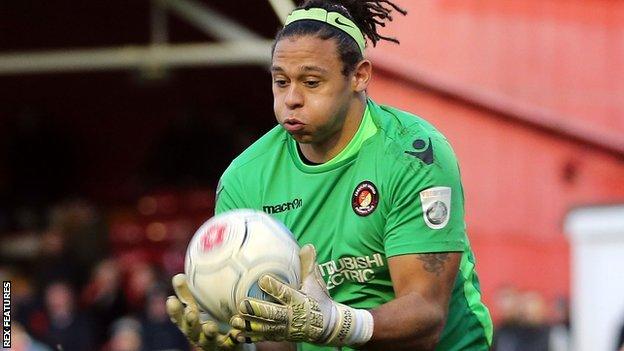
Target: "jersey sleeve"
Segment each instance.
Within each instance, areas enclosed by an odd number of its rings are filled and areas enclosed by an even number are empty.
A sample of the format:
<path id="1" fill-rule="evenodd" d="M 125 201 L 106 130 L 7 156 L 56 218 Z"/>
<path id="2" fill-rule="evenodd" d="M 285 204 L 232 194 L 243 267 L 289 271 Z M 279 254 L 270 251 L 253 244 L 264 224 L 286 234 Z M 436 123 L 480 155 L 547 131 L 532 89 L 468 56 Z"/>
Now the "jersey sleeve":
<path id="1" fill-rule="evenodd" d="M 229 175 L 226 172 L 221 178 L 217 187 L 216 196 L 215 215 L 231 210 L 236 209 L 248 208 L 249 207 L 245 202 L 242 196 L 240 196 L 241 192 L 241 186 Z"/>
<path id="2" fill-rule="evenodd" d="M 404 154 L 393 167 L 389 184 L 390 192 L 384 236 L 384 245 L 387 257 L 415 253 L 464 251 L 466 243 L 463 198 L 463 192 L 456 158 L 446 139 L 440 137 L 429 141 L 432 152 L 432 158 L 401 150 Z"/>

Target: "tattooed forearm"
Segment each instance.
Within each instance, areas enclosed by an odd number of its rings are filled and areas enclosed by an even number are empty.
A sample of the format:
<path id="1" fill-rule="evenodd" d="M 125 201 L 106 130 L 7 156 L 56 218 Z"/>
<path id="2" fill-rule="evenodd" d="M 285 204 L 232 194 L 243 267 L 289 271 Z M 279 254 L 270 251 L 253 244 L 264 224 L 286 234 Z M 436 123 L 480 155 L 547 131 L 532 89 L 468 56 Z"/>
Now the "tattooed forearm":
<path id="1" fill-rule="evenodd" d="M 423 267 L 427 272 L 434 273 L 437 277 L 444 271 L 446 262 L 449 258 L 449 253 L 432 253 L 428 254 L 418 254 L 417 258 L 423 262 Z"/>

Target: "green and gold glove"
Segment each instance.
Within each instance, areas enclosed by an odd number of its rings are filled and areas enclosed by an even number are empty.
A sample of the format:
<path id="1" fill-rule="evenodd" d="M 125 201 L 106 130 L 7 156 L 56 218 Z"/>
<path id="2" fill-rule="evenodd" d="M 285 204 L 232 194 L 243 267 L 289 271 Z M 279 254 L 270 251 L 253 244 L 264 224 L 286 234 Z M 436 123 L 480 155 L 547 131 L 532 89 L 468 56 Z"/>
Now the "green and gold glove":
<path id="1" fill-rule="evenodd" d="M 225 334 L 219 333 L 219 326 L 217 322 L 210 319 L 207 315 L 200 311 L 197 303 L 190 292 L 185 274 L 178 274 L 172 278 L 172 282 L 176 296 L 171 296 L 167 299 L 166 304 L 167 311 L 172 321 L 185 335 L 190 342 L 205 351 L 236 350 L 252 350 L 256 348 L 252 345 L 240 345 L 236 338 L 243 332 L 241 330 L 231 329 Z M 243 342 L 252 342 L 251 338 L 243 338 Z M 257 335 L 252 341 L 259 341 Z"/>
<path id="2" fill-rule="evenodd" d="M 361 346 L 370 340 L 373 330 L 373 317 L 367 310 L 355 309 L 333 301 L 330 296 L 320 272 L 316 260 L 316 251 L 312 245 L 305 245 L 300 251 L 302 285 L 300 290 L 295 290 L 272 275 L 264 275 L 259 280 L 260 288 L 275 299 L 277 303 L 250 298 L 243 300 L 239 306 L 239 314 L 233 317 L 230 322 L 234 328 L 244 330 L 246 335 L 277 341 L 305 342 L 335 346 Z M 239 341 L 244 339 L 244 335 L 237 335 Z"/>

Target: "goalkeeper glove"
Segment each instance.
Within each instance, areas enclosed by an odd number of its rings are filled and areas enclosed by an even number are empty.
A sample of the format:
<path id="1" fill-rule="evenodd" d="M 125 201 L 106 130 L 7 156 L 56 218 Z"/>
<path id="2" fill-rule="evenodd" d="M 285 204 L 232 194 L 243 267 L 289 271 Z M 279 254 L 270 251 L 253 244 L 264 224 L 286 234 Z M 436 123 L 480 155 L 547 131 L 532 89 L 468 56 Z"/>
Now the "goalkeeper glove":
<path id="1" fill-rule="evenodd" d="M 300 251 L 302 285 L 300 290 L 295 290 L 272 275 L 264 275 L 259 280 L 260 288 L 279 302 L 275 303 L 257 299 L 249 298 L 242 301 L 239 306 L 239 313 L 231 319 L 230 324 L 237 329 L 244 330 L 246 335 L 260 336 L 266 340 L 300 342 L 305 342 L 335 346 L 360 346 L 369 341 L 372 336 L 373 328 L 373 317 L 369 311 L 361 309 L 355 309 L 333 301 L 330 296 L 320 272 L 316 260 L 316 252 L 313 245 L 305 245 Z M 244 335 L 238 335 L 239 341 L 244 339 Z"/>
<path id="2" fill-rule="evenodd" d="M 205 351 L 236 350 L 253 350 L 256 348 L 252 345 L 241 345 L 237 340 L 237 336 L 242 333 L 240 330 L 230 329 L 227 333 L 223 334 L 219 332 L 219 326 L 217 322 L 209 318 L 206 314 L 201 312 L 188 287 L 187 279 L 185 274 L 177 274 L 172 279 L 172 284 L 174 288 L 176 296 L 170 296 L 166 302 L 166 308 L 171 320 L 184 334 L 190 342 Z M 252 342 L 259 341 L 258 336 L 253 339 L 247 338 L 243 338 L 243 342 Z"/>

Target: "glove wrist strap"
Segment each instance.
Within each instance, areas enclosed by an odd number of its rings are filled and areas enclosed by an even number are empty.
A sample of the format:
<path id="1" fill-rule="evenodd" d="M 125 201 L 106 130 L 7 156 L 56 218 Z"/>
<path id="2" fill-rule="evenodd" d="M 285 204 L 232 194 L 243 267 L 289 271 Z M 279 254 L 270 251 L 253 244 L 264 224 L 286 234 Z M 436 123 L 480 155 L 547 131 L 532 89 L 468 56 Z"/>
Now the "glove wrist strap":
<path id="1" fill-rule="evenodd" d="M 337 319 L 332 332 L 328 338 L 325 344 L 336 346 L 359 346 L 364 344 L 370 340 L 373 332 L 374 322 L 372 315 L 369 311 L 362 309 L 355 309 L 342 304 L 335 303 Z"/>

